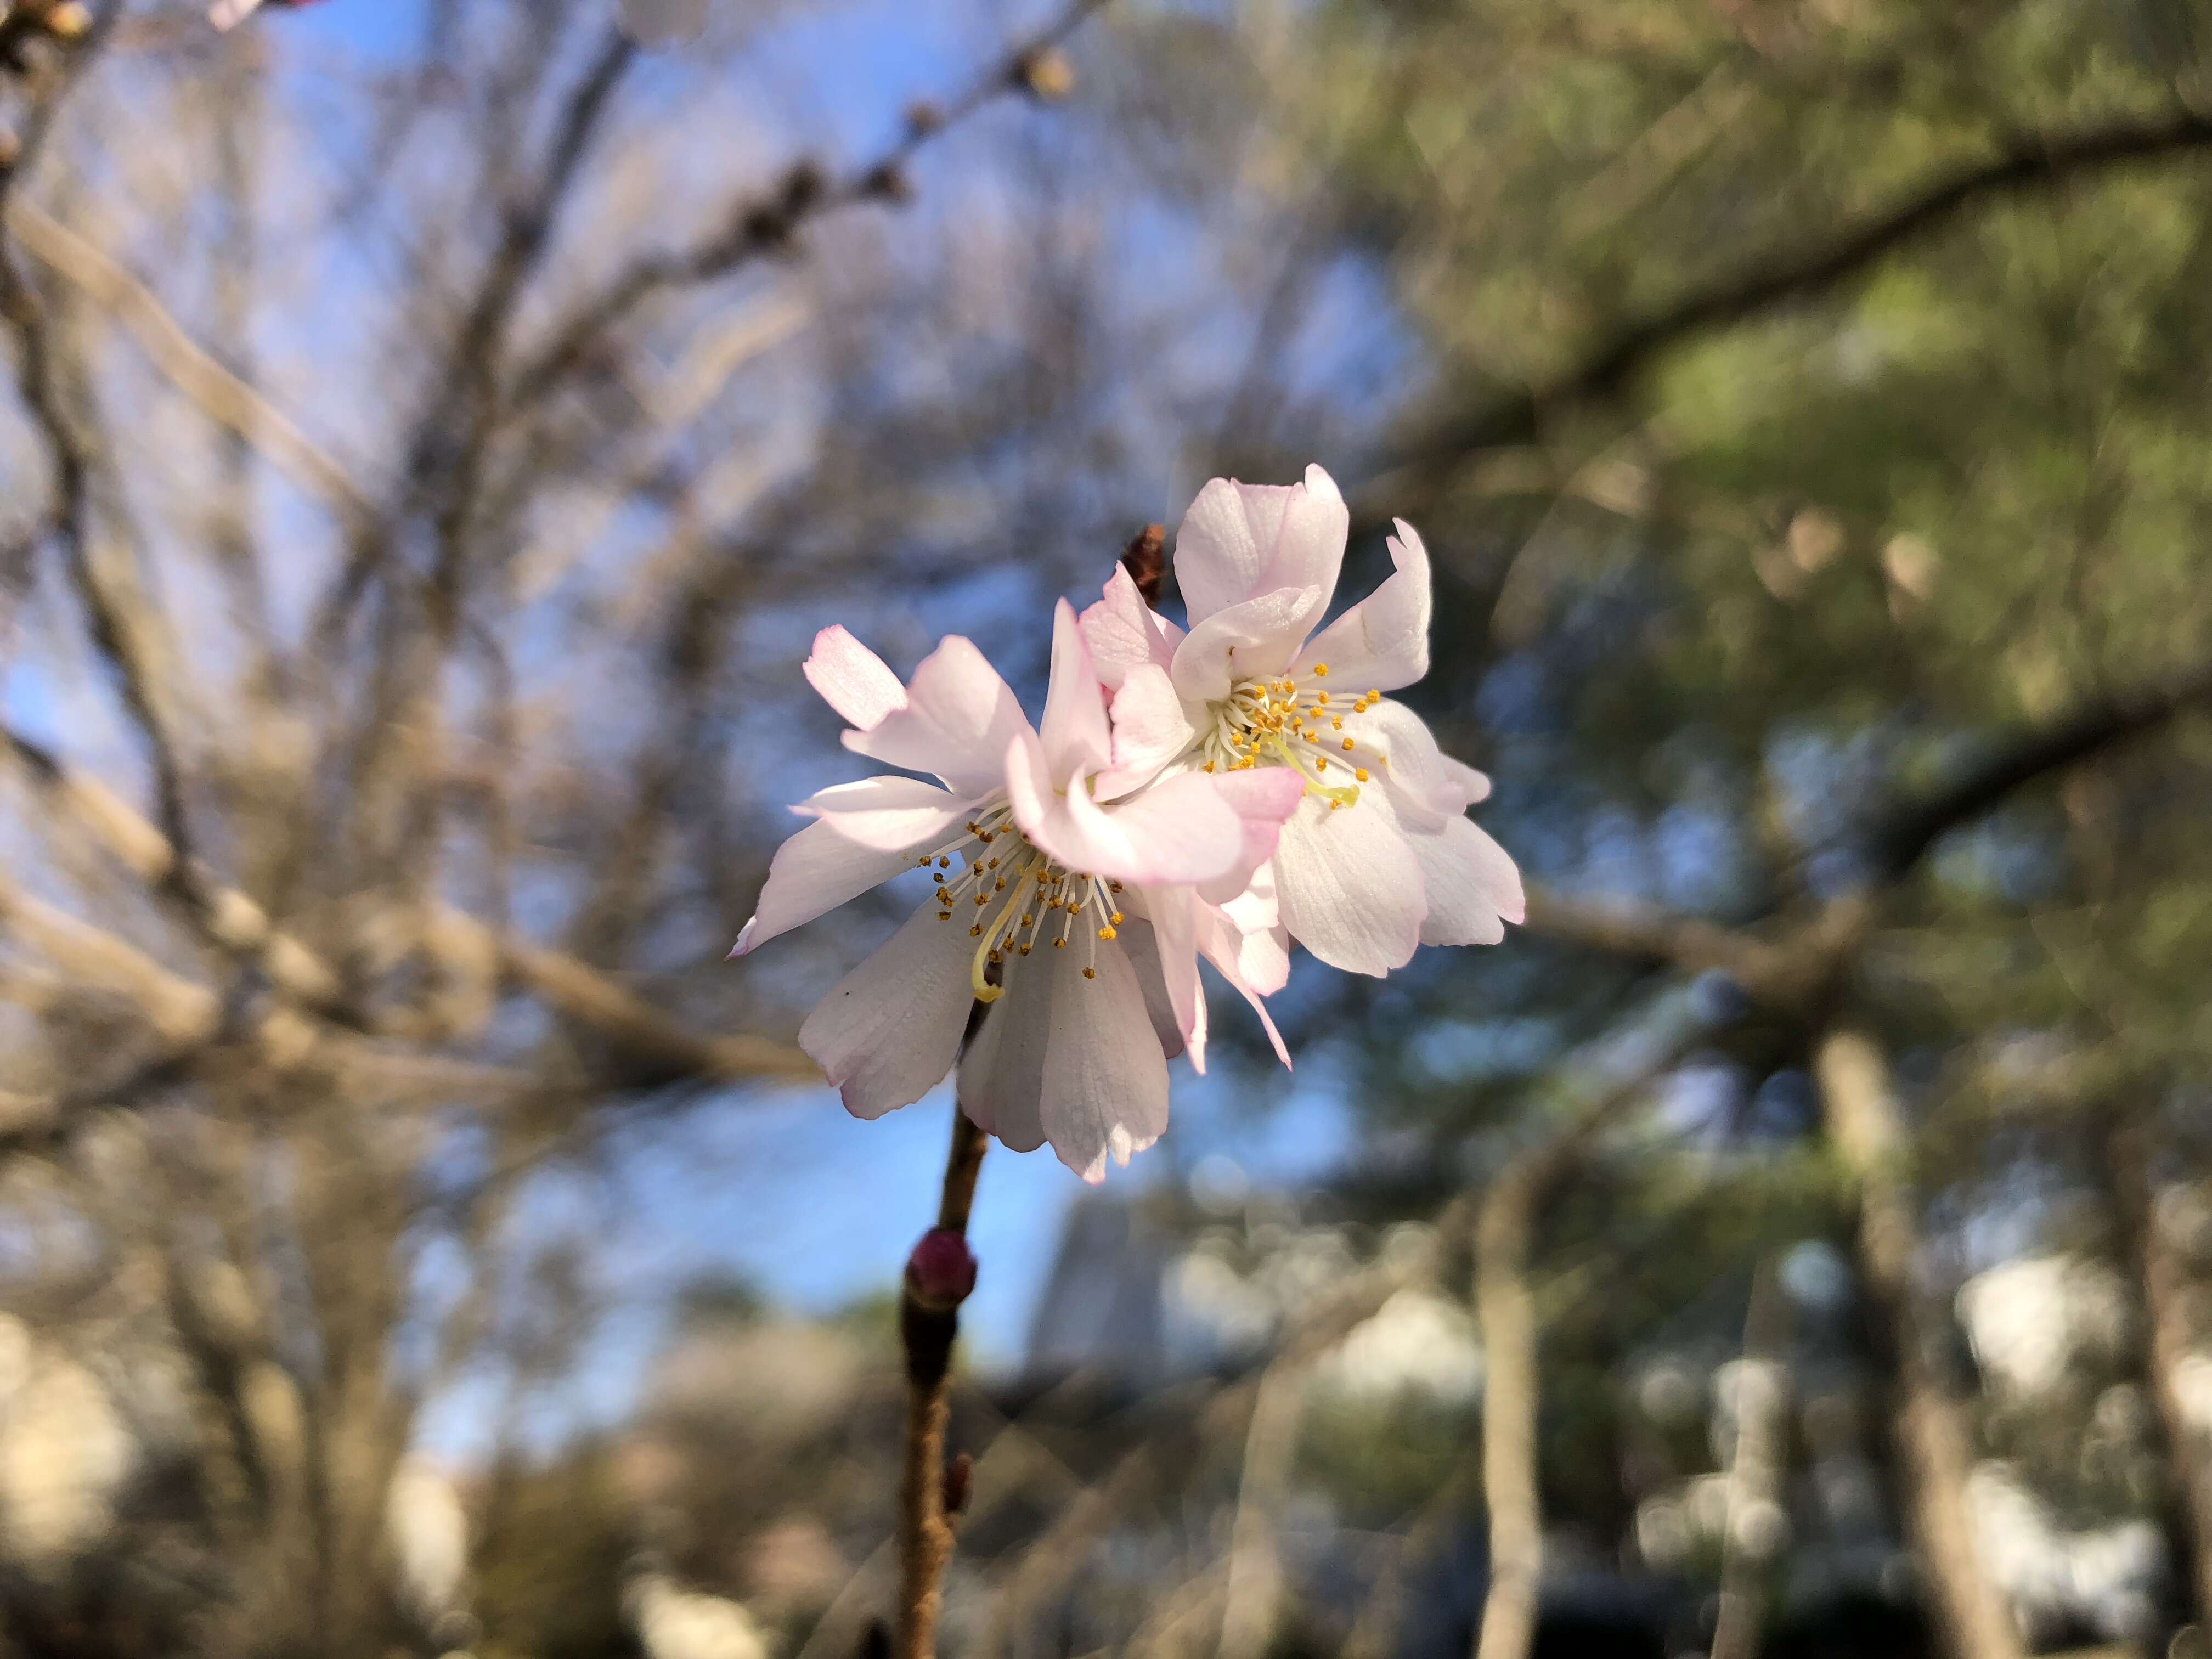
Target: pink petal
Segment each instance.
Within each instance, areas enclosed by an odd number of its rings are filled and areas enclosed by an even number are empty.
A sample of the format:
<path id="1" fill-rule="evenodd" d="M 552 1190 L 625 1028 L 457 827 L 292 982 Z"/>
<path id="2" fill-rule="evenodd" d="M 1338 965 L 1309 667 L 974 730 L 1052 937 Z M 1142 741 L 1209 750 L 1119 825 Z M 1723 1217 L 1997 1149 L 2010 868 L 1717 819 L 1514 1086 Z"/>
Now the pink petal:
<path id="1" fill-rule="evenodd" d="M 907 707 L 889 713 L 872 729 L 846 732 L 844 744 L 855 751 L 909 770 L 935 774 L 957 793 L 977 798 L 997 788 L 1006 746 L 1016 732 L 1027 729 L 1027 722 L 1012 690 L 969 640 L 949 635 L 918 667 L 906 690 Z"/>
<path id="2" fill-rule="evenodd" d="M 844 838 L 861 847 L 883 851 L 908 851 L 940 843 L 972 813 L 975 799 L 956 795 L 919 779 L 886 775 L 823 789 L 793 810 L 802 815 L 817 817 Z"/>
<path id="3" fill-rule="evenodd" d="M 865 731 L 873 728 L 890 714 L 907 707 L 907 695 L 893 671 L 842 626 L 831 626 L 818 632 L 802 671 L 811 685 L 851 726 Z"/>
<path id="4" fill-rule="evenodd" d="M 958 921 L 940 921 L 934 902 L 925 905 L 887 942 L 852 971 L 819 1002 L 800 1027 L 799 1044 L 823 1069 L 854 1115 L 870 1120 L 919 1099 L 940 1082 L 953 1065 L 972 1000 L 970 976 L 971 941 Z"/>
<path id="5" fill-rule="evenodd" d="M 1210 481 L 1194 501 L 1178 531 L 1175 556 L 1176 574 L 1194 629 L 1217 612 L 1279 587 L 1317 586 L 1323 610 L 1336 584 L 1348 528 L 1348 513 L 1340 493 L 1325 471 L 1310 466 L 1304 483 L 1289 487 L 1249 485 L 1222 478 Z"/>
<path id="6" fill-rule="evenodd" d="M 1243 822 L 1216 787 L 1216 780 L 1200 773 L 1186 773 L 1152 786 L 1103 808 L 1079 785 L 1063 799 L 1065 811 L 1052 817 L 1046 828 L 1054 842 L 1047 850 L 1071 868 L 1125 881 L 1159 884 L 1206 882 L 1224 873 L 1242 857 L 1245 834 Z"/>
<path id="7" fill-rule="evenodd" d="M 915 866 L 914 848 L 869 848 L 848 839 L 830 823 L 817 820 L 787 839 L 776 851 L 751 918 L 747 921 L 731 955 L 744 956 L 770 939 L 817 916 Z"/>
<path id="8" fill-rule="evenodd" d="M 1146 606 L 1127 568 L 1117 563 L 1113 577 L 1105 584 L 1103 599 L 1085 610 L 1079 619 L 1102 684 L 1118 690 L 1131 669 L 1147 664 L 1165 669 L 1172 661 L 1174 650 L 1183 636 L 1182 629 Z"/>
<path id="9" fill-rule="evenodd" d="M 1097 798 L 1109 800 L 1152 781 L 1169 762 L 1182 755 L 1196 736 L 1166 669 L 1149 662 L 1133 668 L 1114 697 L 1110 709 L 1113 753 L 1111 767 L 1093 780 Z"/>
<path id="10" fill-rule="evenodd" d="M 1426 675 L 1432 599 L 1428 556 L 1419 536 L 1404 520 L 1396 520 L 1400 535 L 1388 543 L 1396 571 L 1371 594 L 1344 614 L 1309 643 L 1297 659 L 1300 670 L 1316 662 L 1328 665 L 1334 683 L 1358 689 L 1394 690 L 1419 681 Z"/>
<path id="11" fill-rule="evenodd" d="M 1297 808 L 1305 793 L 1304 779 L 1289 767 L 1271 767 L 1213 775 L 1216 791 L 1239 818 L 1241 835 L 1238 859 L 1221 874 L 1201 885 L 1199 896 L 1212 903 L 1226 903 L 1247 890 L 1259 869 L 1271 859 L 1278 845 L 1282 828 Z"/>
<path id="12" fill-rule="evenodd" d="M 1063 599 L 1055 606 L 1049 686 L 1039 732 L 1054 787 L 1065 788 L 1079 775 L 1086 775 L 1108 767 L 1112 758 L 1112 735 L 1100 682 L 1073 607 Z"/>

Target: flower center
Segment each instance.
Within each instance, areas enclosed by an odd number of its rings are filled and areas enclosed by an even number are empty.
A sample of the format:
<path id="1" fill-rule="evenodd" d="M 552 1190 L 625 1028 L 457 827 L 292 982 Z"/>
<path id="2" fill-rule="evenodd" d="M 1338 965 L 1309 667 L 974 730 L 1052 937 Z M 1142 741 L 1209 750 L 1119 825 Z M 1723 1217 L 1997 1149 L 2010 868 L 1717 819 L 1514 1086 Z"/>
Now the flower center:
<path id="1" fill-rule="evenodd" d="M 1204 771 L 1249 769 L 1264 765 L 1291 765 L 1306 779 L 1308 793 L 1328 801 L 1331 810 L 1355 804 L 1371 774 L 1363 760 L 1385 765 L 1388 757 L 1367 745 L 1364 751 L 1358 733 L 1345 734 L 1345 715 L 1364 714 L 1382 700 L 1380 691 L 1370 690 L 1346 702 L 1334 700 L 1322 684 L 1329 672 L 1326 664 L 1315 664 L 1304 678 L 1249 679 L 1237 683 L 1226 700 L 1212 704 L 1215 723 L 1200 742 Z M 1351 781 L 1333 786 L 1327 778 L 1333 764 L 1349 775 Z"/>
<path id="2" fill-rule="evenodd" d="M 1114 942 L 1124 917 L 1114 901 L 1122 884 L 1085 873 L 1071 872 L 1033 846 L 1013 822 L 1010 806 L 1001 799 L 967 823 L 963 834 L 917 860 L 921 867 L 934 867 L 939 921 L 970 917 L 969 936 L 978 941 L 971 963 L 971 986 L 976 1000 L 989 1004 L 1002 995 L 1009 955 L 1026 958 L 1036 945 L 1048 940 L 1054 950 L 1076 946 L 1085 952 L 1084 978 L 1094 981 L 1098 946 Z M 963 866 L 957 875 L 951 872 L 956 855 Z"/>

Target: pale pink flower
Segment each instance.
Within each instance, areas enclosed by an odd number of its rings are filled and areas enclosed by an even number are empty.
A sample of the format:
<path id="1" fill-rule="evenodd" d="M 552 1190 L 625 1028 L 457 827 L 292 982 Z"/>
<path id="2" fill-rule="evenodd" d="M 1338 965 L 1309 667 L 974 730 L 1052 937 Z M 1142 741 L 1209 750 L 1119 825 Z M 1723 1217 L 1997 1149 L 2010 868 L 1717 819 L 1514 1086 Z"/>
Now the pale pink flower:
<path id="1" fill-rule="evenodd" d="M 1188 1048 L 1202 1070 L 1206 1018 L 1195 962 L 1204 955 L 1255 1005 L 1285 973 L 1265 895 L 1250 890 L 1301 791 L 1290 778 L 1185 773 L 1158 781 L 1162 761 L 1133 720 L 1117 742 L 1097 671 L 1071 606 L 1056 609 L 1050 686 L 1042 724 L 1033 729 L 1000 677 L 965 638 L 947 637 L 903 686 L 882 660 L 838 627 L 819 634 L 804 672 L 849 725 L 848 748 L 939 781 L 888 775 L 822 791 L 795 810 L 816 820 L 782 844 L 736 955 L 911 868 L 933 869 L 935 896 L 814 1008 L 799 1036 L 856 1115 L 870 1119 L 921 1098 L 959 1060 L 958 1101 L 972 1119 L 1017 1151 L 1045 1144 L 1088 1181 L 1156 1139 L 1167 1121 L 1167 1058 Z M 960 1041 L 975 1002 L 990 1005 L 963 1057 Z"/>
<path id="2" fill-rule="evenodd" d="M 1510 856 L 1463 814 L 1491 788 L 1484 775 L 1442 753 L 1419 717 L 1382 694 L 1415 683 L 1427 672 L 1431 595 L 1427 554 L 1418 535 L 1401 520 L 1389 546 L 1396 570 L 1375 592 L 1316 633 L 1334 594 L 1348 532 L 1348 509 L 1328 474 L 1314 465 L 1297 486 L 1255 486 L 1215 478 L 1198 494 L 1178 531 L 1174 566 L 1190 616 L 1188 633 L 1147 607 L 1126 571 L 1118 571 L 1082 621 L 1103 680 L 1115 690 L 1111 717 L 1132 752 L 1169 755 L 1164 776 L 1194 769 L 1218 776 L 1285 770 L 1304 780 L 1304 798 L 1282 831 L 1271 865 L 1279 925 L 1323 962 L 1377 976 L 1407 963 L 1419 945 L 1494 943 L 1526 914 L 1519 874 Z"/>

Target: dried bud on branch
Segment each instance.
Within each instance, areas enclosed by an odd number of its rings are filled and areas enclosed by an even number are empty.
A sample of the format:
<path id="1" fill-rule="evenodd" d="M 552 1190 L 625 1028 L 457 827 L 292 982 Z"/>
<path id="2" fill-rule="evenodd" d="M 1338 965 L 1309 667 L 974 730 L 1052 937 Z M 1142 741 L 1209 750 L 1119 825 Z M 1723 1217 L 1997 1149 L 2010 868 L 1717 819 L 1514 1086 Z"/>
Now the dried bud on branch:
<path id="1" fill-rule="evenodd" d="M 1164 551 L 1164 526 L 1152 523 L 1144 527 L 1127 545 L 1119 560 L 1132 578 L 1140 596 L 1148 605 L 1158 605 L 1166 571 Z"/>
<path id="2" fill-rule="evenodd" d="M 1073 89 L 1077 80 L 1072 63 L 1065 54 L 1056 48 L 1046 47 L 1024 56 L 1015 68 L 1019 83 L 1039 101 L 1052 102 L 1066 98 Z"/>

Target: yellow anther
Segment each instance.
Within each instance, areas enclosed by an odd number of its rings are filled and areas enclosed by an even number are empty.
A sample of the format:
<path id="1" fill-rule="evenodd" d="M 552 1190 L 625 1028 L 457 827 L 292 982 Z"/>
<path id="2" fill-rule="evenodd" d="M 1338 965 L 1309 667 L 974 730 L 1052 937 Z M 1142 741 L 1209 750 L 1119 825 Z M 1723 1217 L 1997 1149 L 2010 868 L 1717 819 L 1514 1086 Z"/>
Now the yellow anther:
<path id="1" fill-rule="evenodd" d="M 978 908 L 983 908 L 988 905 L 989 900 L 988 895 L 980 892 L 975 896 L 974 902 Z"/>
<path id="2" fill-rule="evenodd" d="M 1124 884 L 1119 881 L 1110 881 L 1108 884 L 1110 892 L 1118 894 L 1124 890 Z"/>
<path id="3" fill-rule="evenodd" d="M 1372 704 L 1378 703 L 1382 699 L 1382 695 L 1378 690 L 1370 689 L 1365 694 L 1366 699 Z"/>
<path id="4" fill-rule="evenodd" d="M 1031 953 L 1032 946 L 1030 943 L 1024 943 L 1018 947 L 1018 954 L 1025 957 Z"/>
<path id="5" fill-rule="evenodd" d="M 1341 747 L 1344 751 L 1352 751 L 1355 747 L 1355 741 L 1352 738 L 1347 737 L 1342 739 Z"/>
<path id="6" fill-rule="evenodd" d="M 938 862 L 940 868 L 950 868 L 951 860 L 949 855 L 939 856 Z"/>
<path id="7" fill-rule="evenodd" d="M 994 891 L 1003 890 L 1007 885 L 1006 877 L 1001 876 L 997 878 L 994 884 Z"/>
<path id="8" fill-rule="evenodd" d="M 1110 941 L 1117 937 L 1116 930 L 1112 926 L 1105 926 L 1097 930 L 1097 936 L 1100 939 Z"/>
<path id="9" fill-rule="evenodd" d="M 1095 967 L 1086 966 L 1083 970 L 1084 976 L 1090 980 L 1095 980 L 1097 974 Z"/>
<path id="10" fill-rule="evenodd" d="M 971 938 L 981 938 L 983 930 L 980 924 L 970 927 L 969 933 Z"/>
<path id="11" fill-rule="evenodd" d="M 1316 770 L 1320 772 L 1325 772 L 1328 769 L 1329 763 L 1326 757 L 1316 757 Z"/>
<path id="12" fill-rule="evenodd" d="M 1055 949 L 1066 948 L 1066 940 L 1064 937 L 1056 939 L 1053 942 Z"/>
<path id="13" fill-rule="evenodd" d="M 1026 927 L 1034 925 L 1035 918 L 1033 914 L 1023 914 L 1018 925 Z"/>
<path id="14" fill-rule="evenodd" d="M 1343 803 L 1339 799 L 1331 799 L 1328 805 L 1328 810 L 1334 811 L 1340 809 Z"/>
<path id="15" fill-rule="evenodd" d="M 1206 774 L 1213 774 L 1216 770 L 1216 762 L 1209 761 L 1204 763 L 1202 769 Z"/>
<path id="16" fill-rule="evenodd" d="M 1000 861 L 1000 858 L 994 856 L 987 860 L 986 869 L 995 869 L 999 867 Z"/>
<path id="17" fill-rule="evenodd" d="M 1341 716 L 1334 716 L 1332 720 L 1332 729 L 1341 730 L 1343 724 Z"/>
<path id="18" fill-rule="evenodd" d="M 1112 912 L 1109 916 L 1109 921 L 1114 925 L 1118 927 L 1124 920 L 1123 914 L 1117 909 Z"/>
<path id="19" fill-rule="evenodd" d="M 1329 672 L 1328 665 L 1324 663 L 1316 663 L 1313 667 L 1312 672 L 1316 678 L 1326 678 Z"/>
<path id="20" fill-rule="evenodd" d="M 1327 705 L 1330 700 L 1329 694 L 1325 690 L 1321 690 L 1316 693 L 1316 701 L 1319 704 Z"/>
<path id="21" fill-rule="evenodd" d="M 942 910 L 938 913 L 939 921 L 948 921 L 951 919 L 951 912 L 948 910 Z"/>
<path id="22" fill-rule="evenodd" d="M 1358 782 L 1364 783 L 1368 781 L 1370 775 L 1368 770 L 1364 768 L 1356 769 L 1355 775 Z"/>

